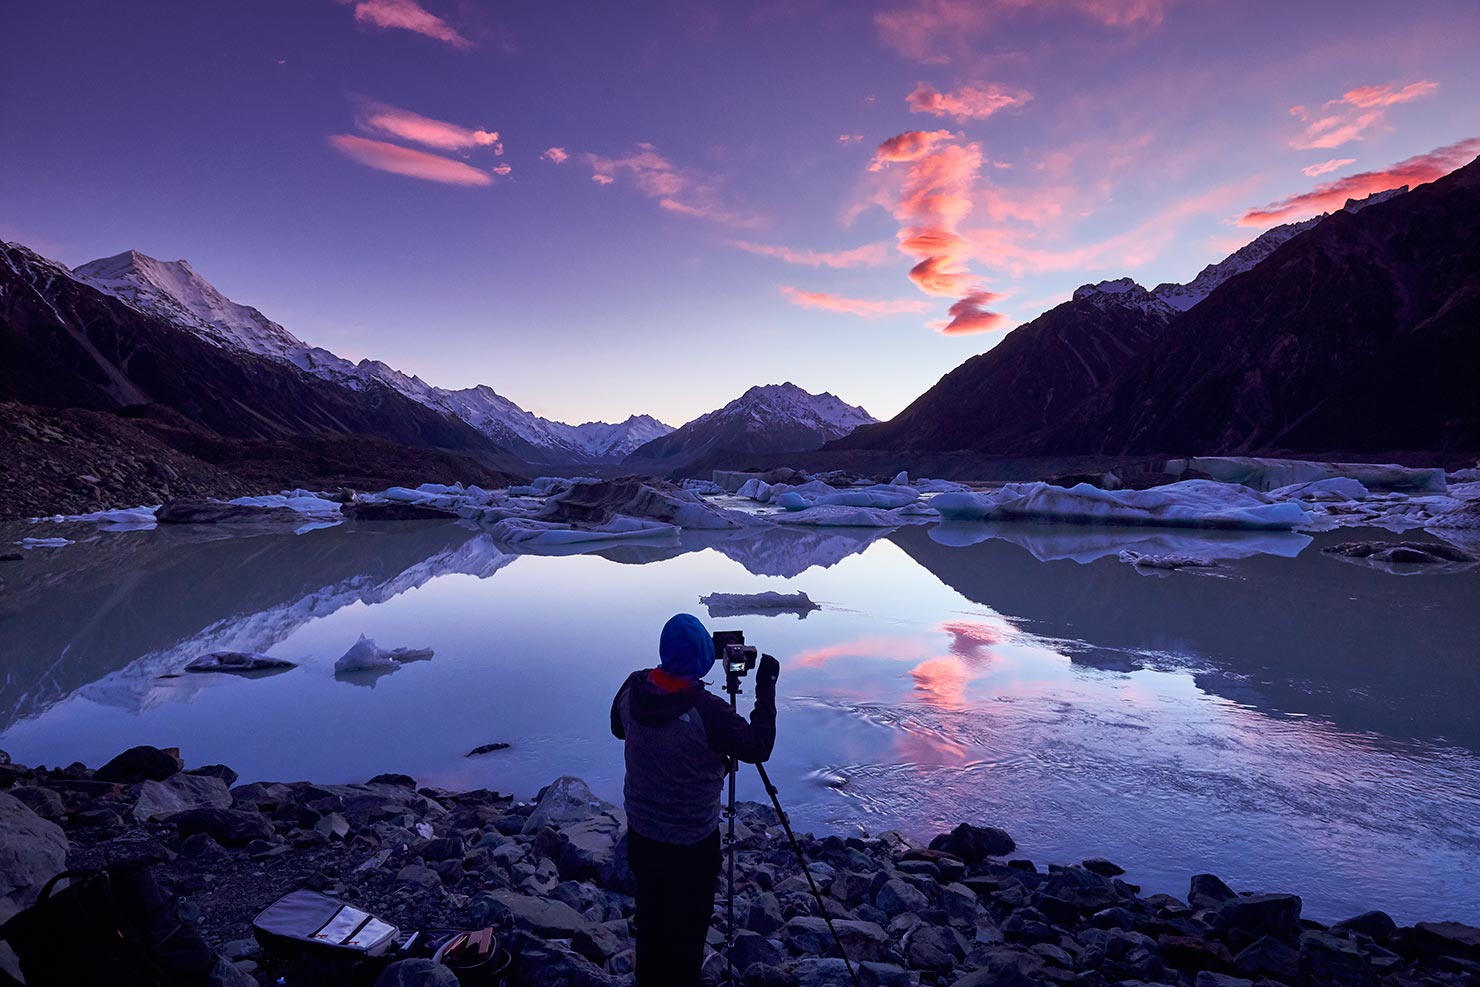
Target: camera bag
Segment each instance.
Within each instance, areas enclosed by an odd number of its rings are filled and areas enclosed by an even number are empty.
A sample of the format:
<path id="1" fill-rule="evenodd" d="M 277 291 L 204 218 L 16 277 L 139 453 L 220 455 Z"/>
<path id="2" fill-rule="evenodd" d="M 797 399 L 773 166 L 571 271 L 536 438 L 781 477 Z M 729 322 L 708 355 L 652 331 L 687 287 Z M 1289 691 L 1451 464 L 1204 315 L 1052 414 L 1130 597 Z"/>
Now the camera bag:
<path id="1" fill-rule="evenodd" d="M 297 890 L 284 895 L 257 915 L 253 921 L 254 934 L 263 948 L 273 955 L 290 958 L 309 952 L 326 956 L 335 955 L 349 960 L 382 956 L 395 944 L 399 930 L 394 926 L 336 898 L 307 890 Z"/>
<path id="2" fill-rule="evenodd" d="M 185 899 L 164 894 L 146 862 L 130 861 L 95 869 L 65 871 L 46 882 L 34 904 L 11 918 L 0 930 L 0 938 L 8 942 L 16 954 L 28 987 L 73 987 L 104 983 L 112 987 L 193 987 L 206 983 L 217 959 L 194 925 L 199 910 Z M 55 890 L 61 880 L 71 881 L 65 889 Z"/>

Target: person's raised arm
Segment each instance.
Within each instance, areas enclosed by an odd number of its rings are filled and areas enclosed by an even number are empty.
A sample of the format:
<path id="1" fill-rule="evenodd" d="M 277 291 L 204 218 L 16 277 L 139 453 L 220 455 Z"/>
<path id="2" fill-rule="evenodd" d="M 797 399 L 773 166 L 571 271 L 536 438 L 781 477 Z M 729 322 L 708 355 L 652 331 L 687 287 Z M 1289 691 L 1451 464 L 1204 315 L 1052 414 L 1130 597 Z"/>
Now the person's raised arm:
<path id="1" fill-rule="evenodd" d="M 779 664 L 773 656 L 763 655 L 758 667 L 755 682 L 755 705 L 748 721 L 717 696 L 706 693 L 697 708 L 702 716 L 710 748 L 718 753 L 751 763 L 764 763 L 770 756 L 774 746 L 776 731 L 775 685 L 779 675 Z"/>

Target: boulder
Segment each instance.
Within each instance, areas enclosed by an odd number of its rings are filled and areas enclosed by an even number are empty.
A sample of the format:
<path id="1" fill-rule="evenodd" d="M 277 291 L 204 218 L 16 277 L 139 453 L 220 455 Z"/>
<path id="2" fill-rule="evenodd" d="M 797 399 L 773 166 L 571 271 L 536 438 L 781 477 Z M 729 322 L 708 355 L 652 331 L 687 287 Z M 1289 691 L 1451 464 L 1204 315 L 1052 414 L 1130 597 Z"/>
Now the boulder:
<path id="1" fill-rule="evenodd" d="M 930 908 L 930 901 L 924 893 L 903 879 L 896 878 L 888 880 L 875 895 L 875 905 L 891 917 L 904 913 L 918 913 Z"/>
<path id="2" fill-rule="evenodd" d="M 1218 926 L 1227 934 L 1232 932 L 1249 941 L 1268 935 L 1283 941 L 1293 941 L 1300 932 L 1299 924 L 1302 902 L 1299 896 L 1291 894 L 1260 894 L 1236 897 L 1218 906 L 1217 917 Z"/>
<path id="3" fill-rule="evenodd" d="M 235 809 L 212 807 L 203 807 L 184 811 L 164 818 L 165 823 L 174 827 L 182 839 L 198 833 L 204 833 L 223 846 L 244 847 L 256 839 L 270 840 L 274 833 L 271 821 L 261 813 Z"/>
<path id="4" fill-rule="evenodd" d="M 848 919 L 834 919 L 833 924 L 846 955 L 853 960 L 881 960 L 887 955 L 889 940 L 887 933 L 875 923 Z M 804 955 L 819 956 L 836 955 L 837 946 L 824 918 L 812 916 L 796 916 L 786 923 L 785 934 L 792 947 Z"/>
<path id="5" fill-rule="evenodd" d="M 1004 830 L 994 827 L 978 827 L 963 822 L 948 834 L 941 834 L 930 841 L 930 848 L 948 853 L 971 865 L 980 863 L 990 856 L 1002 856 L 1016 849 L 1015 841 Z"/>
<path id="6" fill-rule="evenodd" d="M 966 945 L 959 933 L 945 926 L 921 925 L 909 936 L 906 951 L 910 966 L 916 969 L 943 971 L 954 967 L 965 955 Z"/>
<path id="7" fill-rule="evenodd" d="M 1009 947 L 997 947 L 986 950 L 979 958 L 979 969 L 955 981 L 951 987 L 1040 987 L 1044 982 L 1043 976 L 1045 967 L 1042 959 L 1033 953 Z"/>
<path id="8" fill-rule="evenodd" d="M 1234 968 L 1248 977 L 1262 977 L 1286 983 L 1292 983 L 1299 974 L 1300 956 L 1297 950 L 1271 936 L 1263 936 L 1247 946 L 1234 957 Z"/>
<path id="9" fill-rule="evenodd" d="M 605 885 L 620 884 L 626 876 L 625 844 L 626 818 L 622 809 L 594 796 L 587 785 L 577 777 L 566 776 L 558 779 L 543 791 L 534 810 L 523 823 L 522 832 L 527 835 L 536 833 L 546 827 L 556 827 L 564 838 L 556 857 L 562 879 L 595 879 Z"/>
<path id="10" fill-rule="evenodd" d="M 1308 982 L 1329 987 L 1372 987 L 1375 980 L 1370 961 L 1355 944 L 1341 935 L 1319 931 L 1307 931 L 1300 936 L 1299 943 L 1300 969 Z"/>
<path id="11" fill-rule="evenodd" d="M 61 828 L 55 823 L 43 818 L 21 801 L 7 794 L 0 793 L 0 897 L 43 883 L 65 868 L 69 844 Z"/>
<path id="12" fill-rule="evenodd" d="M 195 776 L 181 771 L 163 781 L 148 780 L 139 784 L 137 798 L 131 814 L 136 821 L 146 822 L 200 807 L 230 808 L 232 796 L 225 782 L 221 778 L 206 776 Z"/>
<path id="13" fill-rule="evenodd" d="M 8 790 L 8 794 L 21 802 L 42 818 L 59 822 L 67 813 L 66 804 L 60 795 L 52 789 L 31 785 L 14 787 Z"/>
<path id="14" fill-rule="evenodd" d="M 1385 912 L 1375 910 L 1363 913 L 1352 918 L 1336 923 L 1332 928 L 1332 932 L 1344 932 L 1349 931 L 1361 933 L 1380 945 L 1386 946 L 1397 932 L 1397 926 L 1394 920 Z"/>
<path id="15" fill-rule="evenodd" d="M 1103 858 L 1091 858 L 1083 861 L 1082 866 L 1087 870 L 1105 877 L 1114 877 L 1125 874 L 1124 869 L 1110 861 Z"/>
<path id="16" fill-rule="evenodd" d="M 1426 922 L 1417 924 L 1413 929 L 1412 942 L 1420 954 L 1430 957 L 1452 957 L 1480 962 L 1480 929 L 1457 922 Z"/>
<path id="17" fill-rule="evenodd" d="M 1198 974 L 1194 982 L 1194 987 L 1253 987 L 1253 981 L 1209 971 L 1204 971 Z"/>
<path id="18" fill-rule="evenodd" d="M 734 944 L 729 955 L 729 959 L 737 971 L 744 972 L 757 963 L 767 967 L 774 967 L 780 964 L 784 958 L 784 954 L 776 942 L 758 933 L 743 929 L 736 933 Z"/>
<path id="19" fill-rule="evenodd" d="M 517 928 L 541 936 L 557 938 L 569 938 L 591 924 L 581 914 L 562 902 L 520 893 L 512 890 L 496 890 L 479 896 L 471 906 L 479 922 L 510 922 Z"/>
<path id="20" fill-rule="evenodd" d="M 130 749 L 113 758 L 93 773 L 93 781 L 123 784 L 133 784 L 149 780 L 162 781 L 180 771 L 183 765 L 177 748 L 161 749 L 146 745 L 142 745 Z"/>
<path id="21" fill-rule="evenodd" d="M 386 967 L 375 981 L 375 987 L 458 987 L 459 979 L 451 969 L 443 964 L 424 958 L 411 958 L 393 962 Z"/>
<path id="22" fill-rule="evenodd" d="M 1193 909 L 1216 909 L 1226 901 L 1238 897 L 1220 878 L 1211 874 L 1201 874 L 1192 876 L 1187 901 Z"/>

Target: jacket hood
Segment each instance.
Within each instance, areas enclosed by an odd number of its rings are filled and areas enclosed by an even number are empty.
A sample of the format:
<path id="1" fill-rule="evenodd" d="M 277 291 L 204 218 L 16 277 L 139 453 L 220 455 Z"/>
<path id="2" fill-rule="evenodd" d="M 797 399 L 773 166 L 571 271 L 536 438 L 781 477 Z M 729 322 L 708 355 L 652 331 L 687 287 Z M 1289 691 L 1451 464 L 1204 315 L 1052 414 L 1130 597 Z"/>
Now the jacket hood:
<path id="1" fill-rule="evenodd" d="M 631 691 L 630 706 L 632 716 L 639 722 L 649 726 L 661 726 L 674 720 L 693 707 L 703 690 L 702 683 L 696 682 L 688 688 L 672 691 L 661 689 L 648 680 L 648 672 L 638 672 Z"/>
<path id="2" fill-rule="evenodd" d="M 674 616 L 667 621 L 661 633 L 659 650 L 662 667 L 668 674 L 681 678 L 697 681 L 707 675 L 715 660 L 715 651 L 712 637 L 702 622 L 692 614 L 682 613 Z"/>

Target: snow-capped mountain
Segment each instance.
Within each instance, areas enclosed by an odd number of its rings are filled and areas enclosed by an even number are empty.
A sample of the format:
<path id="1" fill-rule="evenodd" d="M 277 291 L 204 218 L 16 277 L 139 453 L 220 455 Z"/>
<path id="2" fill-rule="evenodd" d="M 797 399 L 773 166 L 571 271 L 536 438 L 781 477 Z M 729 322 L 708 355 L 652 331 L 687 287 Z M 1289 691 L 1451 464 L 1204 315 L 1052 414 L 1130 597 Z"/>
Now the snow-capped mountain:
<path id="1" fill-rule="evenodd" d="M 1281 225 L 1267 231 L 1220 262 L 1206 266 L 1192 281 L 1185 284 L 1164 283 L 1151 290 L 1151 294 L 1178 311 L 1186 311 L 1201 301 L 1217 287 L 1232 277 L 1250 270 L 1291 238 L 1314 227 L 1326 217 L 1328 213 L 1302 221 Z M 1353 213 L 1408 191 L 1407 185 L 1372 194 L 1361 200 L 1348 199 L 1342 211 Z"/>
<path id="2" fill-rule="evenodd" d="M 1082 301 L 1103 311 L 1109 308 L 1135 308 L 1147 314 L 1158 314 L 1170 316 L 1177 310 L 1165 300 L 1128 277 L 1080 286 L 1073 294 L 1073 300 Z"/>
<path id="3" fill-rule="evenodd" d="M 781 384 L 752 387 L 738 398 L 635 450 L 625 461 L 632 464 L 657 462 L 675 468 L 716 453 L 802 452 L 818 449 L 826 442 L 847 435 L 860 425 L 876 422 L 863 408 L 849 405 L 831 393 L 813 394 L 789 382 Z"/>
<path id="4" fill-rule="evenodd" d="M 640 446 L 672 431 L 672 427 L 643 414 L 619 423 L 591 422 L 573 426 L 534 415 L 485 385 L 459 390 L 439 388 L 377 360 L 362 360 L 356 364 L 322 348 L 310 346 L 254 308 L 233 302 L 198 274 L 187 261 L 161 261 L 133 250 L 77 266 L 72 277 L 120 300 L 134 309 L 162 317 L 215 345 L 290 364 L 309 374 L 357 389 L 377 380 L 416 402 L 466 422 L 512 452 L 533 463 L 568 465 L 617 462 Z"/>

